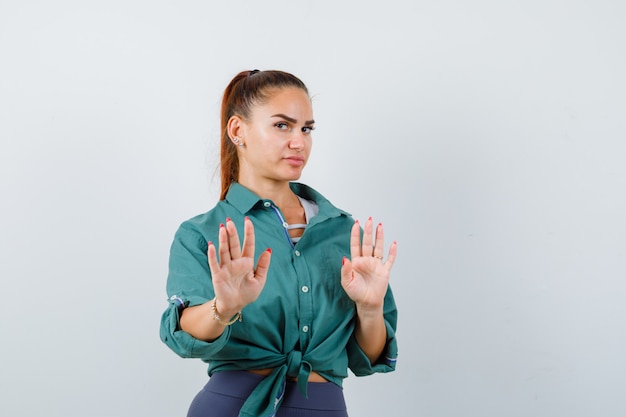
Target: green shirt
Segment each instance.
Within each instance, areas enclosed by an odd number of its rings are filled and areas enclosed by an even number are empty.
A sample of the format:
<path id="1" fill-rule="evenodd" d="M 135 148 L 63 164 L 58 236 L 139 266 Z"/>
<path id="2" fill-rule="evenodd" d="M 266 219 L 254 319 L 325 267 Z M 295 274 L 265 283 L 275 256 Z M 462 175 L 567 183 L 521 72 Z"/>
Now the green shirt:
<path id="1" fill-rule="evenodd" d="M 349 367 L 356 376 L 394 371 L 397 354 L 396 334 L 397 311 L 390 287 L 385 297 L 384 314 L 387 330 L 387 345 L 380 361 L 372 366 L 356 342 L 354 335 L 356 308 L 341 286 L 340 270 L 343 256 L 350 257 L 350 232 L 355 220 L 347 213 L 335 207 L 319 193 L 304 184 L 291 183 L 292 190 L 301 197 L 317 204 L 320 213 L 308 221 L 308 225 L 298 243 L 292 244 L 280 209 L 270 200 L 264 200 L 238 183 L 233 183 L 224 199 L 208 212 L 183 222 L 176 233 L 171 247 L 167 288 L 169 305 L 162 317 L 160 333 L 162 341 L 181 357 L 199 358 L 209 364 L 209 376 L 218 371 L 274 368 L 273 372 L 260 383 L 245 403 L 240 415 L 254 417 L 271 415 L 279 405 L 286 377 L 297 377 L 300 389 L 305 396 L 309 372 L 314 371 L 340 387 Z M 207 241 L 217 242 L 219 226 L 228 216 L 235 222 L 242 241 L 244 216 L 252 220 L 255 230 L 255 260 L 267 247 L 273 250 L 266 283 L 258 299 L 243 309 L 243 320 L 227 327 L 219 338 L 211 342 L 199 340 L 180 329 L 179 315 L 182 308 L 202 304 L 215 297 L 207 257 Z"/>

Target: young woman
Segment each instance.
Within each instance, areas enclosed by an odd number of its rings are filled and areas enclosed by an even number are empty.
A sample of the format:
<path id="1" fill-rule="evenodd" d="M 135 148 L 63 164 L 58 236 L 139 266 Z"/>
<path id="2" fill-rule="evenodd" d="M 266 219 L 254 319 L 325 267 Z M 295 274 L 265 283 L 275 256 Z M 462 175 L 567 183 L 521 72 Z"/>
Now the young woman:
<path id="1" fill-rule="evenodd" d="M 162 316 L 161 339 L 181 357 L 200 358 L 209 364 L 209 381 L 192 402 L 188 417 L 348 416 L 341 386 L 349 368 L 357 376 L 394 371 L 397 352 L 395 335 L 397 311 L 389 284 L 390 272 L 396 257 L 396 242 L 392 243 L 385 260 L 383 226 L 368 219 L 362 225 L 310 187 L 297 183 L 310 155 L 314 122 L 311 103 L 306 86 L 296 77 L 284 71 L 253 71 L 239 72 L 226 88 L 222 103 L 221 171 L 222 189 L 220 200 L 212 210 L 183 222 L 176 234 L 171 249 L 167 287 L 169 306 Z"/>

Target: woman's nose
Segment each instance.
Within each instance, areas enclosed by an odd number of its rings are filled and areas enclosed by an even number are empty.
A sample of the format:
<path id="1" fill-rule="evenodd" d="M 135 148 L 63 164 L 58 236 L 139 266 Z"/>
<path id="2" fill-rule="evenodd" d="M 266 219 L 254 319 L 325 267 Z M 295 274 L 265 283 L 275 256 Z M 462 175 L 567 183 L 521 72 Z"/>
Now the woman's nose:
<path id="1" fill-rule="evenodd" d="M 290 141 L 289 146 L 292 149 L 302 149 L 304 146 L 304 140 L 305 140 L 303 132 L 295 132 L 293 136 Z"/>

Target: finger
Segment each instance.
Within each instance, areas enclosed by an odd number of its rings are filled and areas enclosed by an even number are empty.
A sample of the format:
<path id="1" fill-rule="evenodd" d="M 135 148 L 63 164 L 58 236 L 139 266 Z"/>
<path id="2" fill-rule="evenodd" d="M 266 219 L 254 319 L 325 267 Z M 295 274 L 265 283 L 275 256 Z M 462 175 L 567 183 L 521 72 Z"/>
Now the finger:
<path id="1" fill-rule="evenodd" d="M 251 220 L 246 216 L 244 220 L 244 233 L 243 250 L 242 257 L 248 257 L 253 258 L 255 249 L 255 239 L 254 228 Z"/>
<path id="2" fill-rule="evenodd" d="M 390 271 L 395 261 L 397 252 L 397 243 L 395 240 L 391 245 L 390 247 L 388 256 L 384 264 L 387 269 L 387 271 Z"/>
<path id="3" fill-rule="evenodd" d="M 341 277 L 341 283 L 344 288 L 349 285 L 352 280 L 353 276 L 353 270 L 351 261 L 346 257 L 344 256 L 342 260 Z"/>
<path id="4" fill-rule="evenodd" d="M 362 246 L 362 256 L 367 257 L 372 256 L 373 252 L 373 228 L 372 226 L 373 222 L 372 217 L 369 217 L 364 228 L 364 232 Z"/>
<path id="5" fill-rule="evenodd" d="M 220 224 L 218 236 L 219 246 L 219 251 L 220 265 L 224 265 L 226 263 L 230 262 L 231 258 L 229 249 L 228 244 L 228 234 L 224 225 L 225 224 Z"/>
<path id="6" fill-rule="evenodd" d="M 384 233 L 382 223 L 379 223 L 376 228 L 375 244 L 374 245 L 373 252 L 373 256 L 382 259 L 384 250 Z"/>
<path id="7" fill-rule="evenodd" d="M 231 259 L 237 259 L 241 257 L 241 246 L 238 233 L 237 234 L 237 229 L 233 221 L 229 217 L 226 220 L 226 229 L 228 233 L 228 244 L 230 252 Z"/>
<path id="8" fill-rule="evenodd" d="M 260 255 L 258 260 L 257 265 L 254 276 L 258 279 L 263 283 L 267 280 L 266 279 L 270 264 L 272 251 L 270 247 Z"/>
<path id="9" fill-rule="evenodd" d="M 212 242 L 208 242 L 208 246 L 207 253 L 209 267 L 211 272 L 212 276 L 216 275 L 220 268 L 217 258 L 216 248 L 215 247 Z"/>
<path id="10" fill-rule="evenodd" d="M 350 247 L 351 258 L 355 258 L 361 256 L 361 232 L 360 225 L 358 220 L 356 220 L 353 225 L 351 230 Z"/>

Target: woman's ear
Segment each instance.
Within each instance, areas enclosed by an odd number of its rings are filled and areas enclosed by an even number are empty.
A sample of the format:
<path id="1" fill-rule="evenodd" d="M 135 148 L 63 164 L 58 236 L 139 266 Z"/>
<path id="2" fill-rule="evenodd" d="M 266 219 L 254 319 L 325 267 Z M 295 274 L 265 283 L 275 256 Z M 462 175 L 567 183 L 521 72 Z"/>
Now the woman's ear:
<path id="1" fill-rule="evenodd" d="M 235 115 L 230 118 L 227 125 L 227 132 L 230 139 L 236 146 L 243 146 L 244 142 L 243 134 L 244 132 L 244 122 L 240 116 Z"/>

